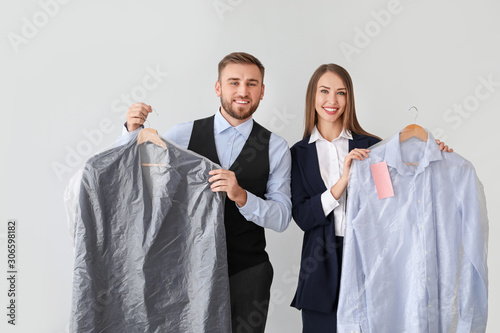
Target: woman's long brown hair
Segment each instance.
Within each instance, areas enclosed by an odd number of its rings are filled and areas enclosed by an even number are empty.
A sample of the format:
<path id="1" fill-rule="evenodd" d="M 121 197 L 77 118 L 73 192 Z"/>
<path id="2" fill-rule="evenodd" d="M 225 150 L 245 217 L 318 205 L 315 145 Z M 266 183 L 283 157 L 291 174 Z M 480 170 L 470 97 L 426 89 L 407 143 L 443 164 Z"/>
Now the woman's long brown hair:
<path id="1" fill-rule="evenodd" d="M 318 119 L 317 113 L 315 109 L 315 99 L 318 81 L 323 74 L 327 72 L 331 72 L 337 74 L 345 84 L 347 92 L 347 97 L 345 109 L 340 119 L 343 121 L 343 128 L 354 134 L 372 136 L 380 139 L 380 138 L 365 131 L 360 125 L 356 117 L 354 96 L 352 80 L 348 72 L 341 66 L 334 64 L 322 64 L 313 74 L 308 85 L 306 94 L 305 117 L 305 128 L 303 138 L 309 136 L 317 123 Z"/>

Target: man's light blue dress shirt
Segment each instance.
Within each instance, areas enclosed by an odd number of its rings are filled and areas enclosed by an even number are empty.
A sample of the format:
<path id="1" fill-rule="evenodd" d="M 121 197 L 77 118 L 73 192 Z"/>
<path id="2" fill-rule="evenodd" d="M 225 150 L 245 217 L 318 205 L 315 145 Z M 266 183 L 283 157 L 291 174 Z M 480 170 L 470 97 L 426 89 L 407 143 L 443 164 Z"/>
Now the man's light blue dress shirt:
<path id="1" fill-rule="evenodd" d="M 240 213 L 249 221 L 253 222 L 262 227 L 272 229 L 279 232 L 283 231 L 288 227 L 291 217 L 291 193 L 290 189 L 291 159 L 288 143 L 282 138 L 272 133 L 269 144 L 269 164 L 270 171 L 264 200 L 247 191 L 247 202 L 243 207 L 239 207 Z M 240 153 L 253 128 L 253 117 L 235 128 L 217 111 L 214 121 L 214 136 L 217 153 L 222 168 L 229 169 Z M 190 121 L 175 126 L 161 136 L 185 149 L 188 147 L 194 122 Z M 125 126 L 119 144 L 125 143 L 133 132 L 128 132 Z"/>
<path id="2" fill-rule="evenodd" d="M 415 138 L 400 143 L 398 134 L 372 147 L 368 159 L 353 162 L 349 179 L 344 252 L 338 313 L 338 332 L 384 332 L 485 332 L 487 317 L 487 250 L 488 228 L 484 191 L 471 163 L 455 153 L 442 153 L 430 134 L 426 143 Z M 369 165 L 386 161 L 394 191 L 394 197 L 379 199 Z"/>

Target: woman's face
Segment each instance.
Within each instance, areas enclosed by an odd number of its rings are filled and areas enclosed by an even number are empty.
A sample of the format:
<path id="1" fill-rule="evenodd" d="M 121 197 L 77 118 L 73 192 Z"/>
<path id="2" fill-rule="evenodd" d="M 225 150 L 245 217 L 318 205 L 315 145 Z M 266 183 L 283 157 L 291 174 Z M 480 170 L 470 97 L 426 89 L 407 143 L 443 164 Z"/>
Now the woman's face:
<path id="1" fill-rule="evenodd" d="M 338 75 L 332 72 L 327 72 L 322 75 L 318 81 L 315 99 L 315 107 L 318 117 L 318 123 L 325 123 L 321 125 L 326 125 L 326 123 L 334 123 L 339 120 L 345 110 L 347 94 L 347 90 L 343 81 Z"/>

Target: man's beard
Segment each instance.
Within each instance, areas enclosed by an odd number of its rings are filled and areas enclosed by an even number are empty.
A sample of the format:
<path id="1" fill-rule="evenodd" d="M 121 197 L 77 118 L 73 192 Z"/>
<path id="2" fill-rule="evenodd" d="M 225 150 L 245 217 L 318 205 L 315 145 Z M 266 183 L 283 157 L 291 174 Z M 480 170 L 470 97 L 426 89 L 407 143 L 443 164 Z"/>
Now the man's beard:
<path id="1" fill-rule="evenodd" d="M 256 105 L 251 105 L 250 109 L 244 113 L 234 110 L 232 106 L 232 101 L 233 99 L 228 100 L 224 99 L 224 95 L 221 95 L 220 100 L 223 108 L 232 118 L 242 120 L 250 118 L 252 115 L 256 110 L 258 107 L 259 103 L 258 101 Z"/>

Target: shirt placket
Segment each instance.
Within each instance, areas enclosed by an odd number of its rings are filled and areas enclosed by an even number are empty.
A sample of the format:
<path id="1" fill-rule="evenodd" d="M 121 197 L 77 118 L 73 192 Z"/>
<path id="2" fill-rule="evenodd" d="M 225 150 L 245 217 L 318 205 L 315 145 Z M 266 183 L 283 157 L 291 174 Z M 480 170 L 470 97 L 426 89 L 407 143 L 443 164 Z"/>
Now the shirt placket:
<path id="1" fill-rule="evenodd" d="M 409 183 L 410 192 L 408 198 L 402 200 L 410 200 L 404 204 L 408 204 L 412 209 L 408 210 L 412 216 L 408 216 L 409 219 L 416 228 L 412 230 L 417 233 L 416 242 L 411 244 L 409 250 L 410 256 L 416 260 L 413 264 L 415 269 L 414 276 L 415 280 L 411 282 L 415 291 L 413 302 L 415 302 L 413 307 L 418 311 L 419 322 L 415 322 L 405 323 L 408 329 L 420 332 L 424 332 L 425 322 L 427 321 L 428 309 L 428 296 L 426 290 L 427 280 L 427 275 L 425 259 L 426 239 L 426 225 L 423 218 L 422 199 L 422 192 L 419 174 L 413 174 Z"/>
<path id="2" fill-rule="evenodd" d="M 330 142 L 328 145 L 329 149 L 328 148 L 329 153 L 330 165 L 329 186 L 333 186 L 340 177 L 339 172 L 338 157 L 337 150 L 334 144 Z"/>
<path id="3" fill-rule="evenodd" d="M 333 142 L 329 142 L 328 146 L 329 146 L 330 171 L 329 177 L 330 179 L 330 187 L 334 185 L 338 181 L 340 177 L 339 154 L 336 146 Z M 344 201 L 338 198 L 339 205 L 333 212 L 335 220 L 335 231 L 336 235 L 343 235 L 343 230 L 345 211 L 345 205 Z"/>
<path id="4" fill-rule="evenodd" d="M 223 161 L 221 161 L 223 169 L 228 169 L 231 165 L 231 159 L 233 152 L 233 148 L 236 134 L 237 130 L 235 128 L 231 128 L 227 136 L 226 145 L 226 149 L 225 149 Z"/>
<path id="5" fill-rule="evenodd" d="M 423 251 L 426 273 L 427 307 L 427 314 L 428 332 L 430 333 L 439 332 L 439 318 L 438 285 L 437 257 L 436 238 L 436 228 L 433 209 L 433 205 L 430 181 L 430 172 L 428 170 L 421 173 L 419 176 L 420 181 L 419 186 L 421 193 L 421 197 L 419 205 L 423 223 L 425 230 L 424 234 L 425 240 L 425 247 Z"/>

